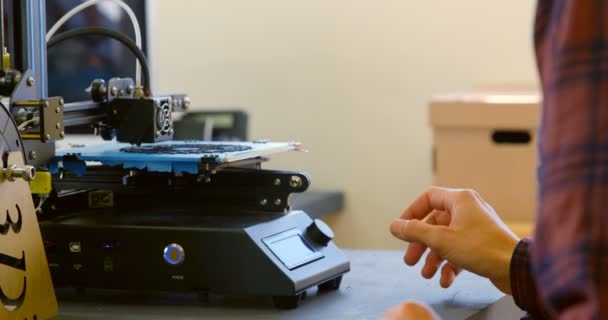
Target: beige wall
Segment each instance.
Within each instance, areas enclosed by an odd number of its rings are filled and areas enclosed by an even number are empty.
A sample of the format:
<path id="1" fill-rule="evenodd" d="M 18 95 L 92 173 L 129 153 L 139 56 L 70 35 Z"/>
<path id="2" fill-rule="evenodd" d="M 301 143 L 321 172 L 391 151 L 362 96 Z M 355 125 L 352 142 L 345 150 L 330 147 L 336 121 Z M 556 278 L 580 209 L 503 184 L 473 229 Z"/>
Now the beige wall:
<path id="1" fill-rule="evenodd" d="M 347 202 L 345 210 L 340 215 L 327 219 L 336 231 L 338 243 L 346 247 L 369 248 L 398 248 L 404 245 L 388 236 L 387 226 L 417 194 L 431 183 L 431 132 L 428 127 L 426 101 L 434 93 L 470 88 L 482 83 L 534 83 L 536 79 L 531 46 L 531 29 L 534 1 L 462 0 L 421 1 L 405 0 L 203 0 L 153 0 L 153 58 L 157 92 L 183 91 L 191 95 L 195 106 L 217 108 L 239 106 L 251 113 L 251 137 L 278 140 L 298 140 L 305 143 L 310 152 L 276 156 L 270 164 L 271 168 L 306 170 L 312 175 L 314 188 L 339 189 L 346 191 Z"/>

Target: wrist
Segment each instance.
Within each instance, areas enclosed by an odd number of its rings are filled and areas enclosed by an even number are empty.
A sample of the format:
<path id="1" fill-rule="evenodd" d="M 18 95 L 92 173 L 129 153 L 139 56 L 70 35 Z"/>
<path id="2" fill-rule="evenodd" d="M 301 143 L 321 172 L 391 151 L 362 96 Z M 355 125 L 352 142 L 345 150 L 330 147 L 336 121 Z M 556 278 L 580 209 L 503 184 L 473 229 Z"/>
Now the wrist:
<path id="1" fill-rule="evenodd" d="M 501 291 L 506 294 L 511 295 L 512 291 L 510 278 L 511 274 L 511 263 L 513 255 L 519 241 L 518 237 L 510 232 L 506 232 L 500 241 L 499 245 L 495 246 L 496 250 L 494 253 L 494 260 L 492 274 L 490 278 L 491 282 Z"/>

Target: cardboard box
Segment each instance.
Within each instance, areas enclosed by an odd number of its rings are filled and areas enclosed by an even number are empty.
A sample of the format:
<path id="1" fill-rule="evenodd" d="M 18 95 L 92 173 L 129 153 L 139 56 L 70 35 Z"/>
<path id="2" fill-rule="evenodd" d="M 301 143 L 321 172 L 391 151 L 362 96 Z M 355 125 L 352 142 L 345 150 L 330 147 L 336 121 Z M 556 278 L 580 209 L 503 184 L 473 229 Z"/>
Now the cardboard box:
<path id="1" fill-rule="evenodd" d="M 458 188 L 469 188 L 477 190 L 505 221 L 531 222 L 535 216 L 537 187 L 536 177 L 537 157 L 537 148 L 536 133 L 540 119 L 541 99 L 539 94 L 533 91 L 508 92 L 504 91 L 490 91 L 435 96 L 430 103 L 430 120 L 433 130 L 433 157 L 434 185 Z"/>

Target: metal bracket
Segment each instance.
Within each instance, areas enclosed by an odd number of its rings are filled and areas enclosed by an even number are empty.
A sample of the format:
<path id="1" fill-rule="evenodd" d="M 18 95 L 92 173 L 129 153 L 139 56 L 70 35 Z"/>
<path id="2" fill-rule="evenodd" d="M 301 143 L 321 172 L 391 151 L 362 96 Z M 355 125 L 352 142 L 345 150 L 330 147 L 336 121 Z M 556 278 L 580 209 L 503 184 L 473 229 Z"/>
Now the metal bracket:
<path id="1" fill-rule="evenodd" d="M 62 98 L 58 97 L 52 97 L 44 100 L 42 108 L 40 106 L 41 140 L 44 142 L 51 140 L 62 140 L 65 136 L 63 119 L 64 109 L 64 102 Z"/>
<path id="2" fill-rule="evenodd" d="M 208 208 L 234 208 L 236 213 L 244 211 L 281 213 L 290 209 L 290 194 L 304 192 L 309 187 L 310 179 L 307 174 L 299 172 L 229 168 L 218 170 L 213 174 L 210 182 L 198 181 L 197 175 L 189 174 L 178 175 L 166 173 L 156 173 L 131 171 L 112 168 L 89 168 L 84 176 L 76 176 L 72 173 L 66 171 L 61 178 L 54 179 L 54 188 L 60 193 L 66 190 L 99 190 L 112 191 L 114 203 L 123 205 L 142 204 L 139 200 L 144 198 L 147 205 L 153 207 L 171 206 L 172 209 L 180 208 L 199 207 L 201 202 Z M 72 208 L 79 203 L 87 203 L 87 201 L 79 201 L 74 198 L 67 199 L 57 206 Z M 69 194 L 73 197 L 79 195 Z"/>
<path id="3" fill-rule="evenodd" d="M 48 99 L 29 101 L 22 101 L 14 102 L 11 106 L 13 110 L 17 110 L 16 118 L 18 125 L 32 118 L 39 117 L 37 129 L 22 132 L 21 136 L 25 139 L 38 139 L 43 142 L 61 140 L 65 137 L 63 116 L 64 112 L 64 103 L 62 98 L 58 97 L 46 98 Z M 20 114 L 25 114 L 21 120 Z"/>
<path id="4" fill-rule="evenodd" d="M 10 102 L 33 100 L 31 99 L 36 99 L 38 91 L 38 83 L 34 80 L 32 70 L 26 70 L 22 75 L 20 80 L 13 92 L 10 98 Z"/>
<path id="5" fill-rule="evenodd" d="M 174 111 L 187 111 L 191 105 L 191 101 L 190 97 L 184 94 L 174 94 L 164 97 L 155 97 L 158 99 L 167 99 L 170 103 L 173 112 Z"/>
<path id="6" fill-rule="evenodd" d="M 133 98 L 135 88 L 133 80 L 129 78 L 112 78 L 108 80 L 106 92 L 106 102 L 110 102 L 117 98 Z"/>

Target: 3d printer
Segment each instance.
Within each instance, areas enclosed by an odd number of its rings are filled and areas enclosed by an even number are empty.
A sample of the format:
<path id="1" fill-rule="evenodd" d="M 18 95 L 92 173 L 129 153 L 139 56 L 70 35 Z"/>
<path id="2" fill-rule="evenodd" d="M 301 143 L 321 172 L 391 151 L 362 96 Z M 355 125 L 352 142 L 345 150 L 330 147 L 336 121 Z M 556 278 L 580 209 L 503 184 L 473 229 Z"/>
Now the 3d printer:
<path id="1" fill-rule="evenodd" d="M 310 178 L 302 172 L 261 170 L 261 165 L 273 154 L 300 148 L 298 143 L 173 141 L 172 112 L 188 109 L 191 100 L 184 94 L 154 96 L 151 91 L 149 66 L 138 43 L 118 32 L 98 27 L 78 28 L 45 38 L 45 0 L 10 1 L 1 11 L 8 11 L 8 32 L 0 31 L 3 57 L 0 69 L 0 144 L 2 173 L 0 184 L 0 226 L 0 318 L 46 318 L 57 312 L 45 256 L 55 285 L 83 288 L 174 290 L 271 295 L 278 307 L 296 307 L 308 288 L 336 289 L 350 266 L 344 254 L 332 243 L 333 233 L 322 221 L 310 219 L 303 211 L 290 211 L 289 194 L 306 191 Z M 90 83 L 90 100 L 66 104 L 61 97 L 47 97 L 46 49 L 69 39 L 84 35 L 109 37 L 125 45 L 137 58 L 139 68 L 134 80 L 120 77 Z M 109 143 L 55 150 L 55 141 L 65 138 L 65 127 L 90 124 Z M 96 2 L 88 1 L 73 10 L 72 15 Z M 37 215 L 41 221 L 38 230 Z"/>

